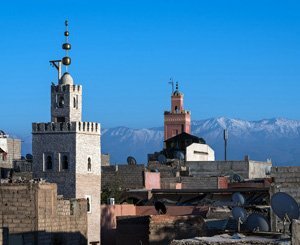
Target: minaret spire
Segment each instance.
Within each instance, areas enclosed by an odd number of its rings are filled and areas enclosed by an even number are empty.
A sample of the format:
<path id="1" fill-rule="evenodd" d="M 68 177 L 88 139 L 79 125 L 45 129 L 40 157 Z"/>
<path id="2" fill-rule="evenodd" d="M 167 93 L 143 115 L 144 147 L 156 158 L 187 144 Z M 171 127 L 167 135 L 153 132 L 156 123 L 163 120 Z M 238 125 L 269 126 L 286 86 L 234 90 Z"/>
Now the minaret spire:
<path id="1" fill-rule="evenodd" d="M 66 69 L 66 73 L 68 71 L 68 67 L 71 63 L 71 59 L 68 55 L 70 48 L 71 50 L 71 45 L 68 41 L 69 34 L 68 27 L 68 20 L 65 20 L 65 25 L 66 29 L 64 33 L 65 38 L 65 42 L 62 46 L 62 50 L 63 48 L 66 52 L 65 55 L 66 56 L 62 58 L 62 62 L 64 66 L 65 64 Z"/>

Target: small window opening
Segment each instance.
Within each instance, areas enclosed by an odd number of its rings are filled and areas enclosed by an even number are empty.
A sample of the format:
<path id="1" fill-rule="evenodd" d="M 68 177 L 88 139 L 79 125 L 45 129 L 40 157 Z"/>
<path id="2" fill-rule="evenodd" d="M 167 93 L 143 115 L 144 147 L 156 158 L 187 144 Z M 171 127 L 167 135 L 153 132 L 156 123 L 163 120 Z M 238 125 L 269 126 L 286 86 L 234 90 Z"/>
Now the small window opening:
<path id="1" fill-rule="evenodd" d="M 51 170 L 52 168 L 52 164 L 53 166 L 52 161 L 52 157 L 51 156 L 47 156 L 46 161 L 46 166 L 47 170 Z"/>
<path id="2" fill-rule="evenodd" d="M 62 95 L 60 98 L 59 96 L 58 107 L 61 108 L 64 106 L 64 98 Z"/>
<path id="3" fill-rule="evenodd" d="M 90 173 L 91 169 L 91 158 L 89 156 L 88 161 L 88 170 Z"/>
<path id="4" fill-rule="evenodd" d="M 73 101 L 73 107 L 76 108 L 76 98 L 74 96 Z"/>
<path id="5" fill-rule="evenodd" d="M 90 213 L 91 213 L 91 196 L 87 195 L 84 197 L 86 197 L 87 205 L 87 212 Z"/>
<path id="6" fill-rule="evenodd" d="M 67 156 L 63 156 L 62 161 L 62 169 L 67 170 L 68 168 L 69 162 L 68 161 L 68 157 Z"/>

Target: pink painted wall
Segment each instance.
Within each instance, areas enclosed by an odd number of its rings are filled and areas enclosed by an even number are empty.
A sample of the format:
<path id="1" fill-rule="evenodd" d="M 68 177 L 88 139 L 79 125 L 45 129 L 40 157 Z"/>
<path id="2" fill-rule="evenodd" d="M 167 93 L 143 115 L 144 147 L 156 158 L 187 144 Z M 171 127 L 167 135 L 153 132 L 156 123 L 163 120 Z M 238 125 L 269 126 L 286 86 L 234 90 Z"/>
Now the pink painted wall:
<path id="1" fill-rule="evenodd" d="M 158 172 L 159 173 L 153 172 L 144 172 L 145 180 L 145 188 L 148 190 L 156 189 L 160 189 L 161 187 L 160 177 L 160 173 Z"/>
<path id="2" fill-rule="evenodd" d="M 112 229 L 116 228 L 116 217 L 119 216 L 152 215 L 156 215 L 157 211 L 155 210 L 154 206 L 135 206 L 132 204 L 125 204 L 119 205 L 101 205 L 101 228 Z M 208 207 L 204 206 L 167 206 L 167 214 L 170 215 L 198 215 L 203 214 L 208 211 Z"/>

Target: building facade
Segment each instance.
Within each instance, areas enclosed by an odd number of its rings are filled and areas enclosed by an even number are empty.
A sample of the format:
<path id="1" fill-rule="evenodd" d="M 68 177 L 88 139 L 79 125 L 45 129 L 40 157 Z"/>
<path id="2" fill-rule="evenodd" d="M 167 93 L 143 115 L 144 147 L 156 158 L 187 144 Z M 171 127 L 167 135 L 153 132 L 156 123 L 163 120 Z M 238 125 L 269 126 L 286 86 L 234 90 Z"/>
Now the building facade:
<path id="1" fill-rule="evenodd" d="M 32 123 L 32 130 L 33 176 L 36 178 L 42 178 L 49 182 L 56 183 L 58 190 L 58 194 L 68 198 L 85 198 L 87 201 L 88 241 L 100 241 L 100 202 L 101 182 L 100 127 L 100 123 L 90 122 L 82 122 L 82 86 L 74 84 L 72 76 L 66 71 L 61 77 L 61 62 L 67 68 L 71 61 L 67 55 L 60 61 L 52 61 L 52 63 L 58 70 L 58 83 L 51 86 L 51 122 L 45 123 Z M 72 47 L 68 42 L 69 31 L 65 30 L 66 41 L 63 45 L 63 49 L 68 50 Z"/>
<path id="2" fill-rule="evenodd" d="M 0 130 L 0 168 L 13 168 L 13 161 L 16 160 L 20 160 L 21 158 L 21 141 L 22 140 L 9 137 L 4 131 Z"/>
<path id="3" fill-rule="evenodd" d="M 191 115 L 190 111 L 184 110 L 183 101 L 183 99 L 184 95 L 179 91 L 178 87 L 178 83 L 176 83 L 176 90 L 172 93 L 171 100 L 171 110 L 169 111 L 165 111 L 164 114 L 164 140 L 166 140 L 177 135 L 182 133 L 185 132 L 190 134 L 191 130 Z"/>

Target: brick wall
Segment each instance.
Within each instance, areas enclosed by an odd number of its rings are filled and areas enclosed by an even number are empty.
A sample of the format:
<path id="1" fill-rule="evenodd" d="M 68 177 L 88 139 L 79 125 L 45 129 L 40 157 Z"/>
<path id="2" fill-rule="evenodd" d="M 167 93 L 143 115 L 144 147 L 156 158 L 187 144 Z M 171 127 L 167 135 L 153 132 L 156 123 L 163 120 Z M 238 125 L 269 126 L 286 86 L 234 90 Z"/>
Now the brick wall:
<path id="1" fill-rule="evenodd" d="M 3 226 L 9 228 L 9 236 L 12 241 L 22 239 L 23 242 L 43 244 L 57 244 L 60 242 L 64 244 L 86 244 L 87 234 L 86 200 L 82 199 L 70 201 L 61 199 L 57 200 L 57 188 L 55 184 L 41 183 L 23 183 L 19 184 L 2 184 L 0 187 L 0 221 Z"/>
<path id="2" fill-rule="evenodd" d="M 181 177 L 182 189 L 213 189 L 226 188 L 226 185 L 222 182 L 220 182 L 222 178 L 223 177 Z"/>
<path id="3" fill-rule="evenodd" d="M 271 196 L 277 192 L 284 192 L 290 195 L 295 199 L 298 204 L 300 203 L 300 194 L 299 190 L 300 186 L 300 167 L 294 166 L 296 167 L 272 167 L 271 170 L 271 176 L 273 180 L 273 184 L 270 190 L 270 194 Z M 271 223 L 272 231 L 276 231 L 282 229 L 282 223 L 276 215 L 272 212 L 271 213 Z"/>
<path id="4" fill-rule="evenodd" d="M 149 162 L 148 167 L 148 168 L 150 171 L 154 171 L 158 170 L 159 173 L 160 171 L 161 178 L 171 178 L 176 176 L 176 172 L 178 171 L 178 164 L 176 164 L 177 162 L 173 165 L 166 165 L 160 164 L 156 162 Z"/>
<path id="5" fill-rule="evenodd" d="M 130 188 L 135 189 L 144 188 L 144 171 L 145 167 L 141 164 L 142 165 L 127 165 L 107 166 L 103 166 L 101 167 L 102 173 L 101 183 L 102 187 L 109 186 L 115 186 L 116 184 L 122 187 L 123 188 Z"/>
<path id="6" fill-rule="evenodd" d="M 259 162 L 248 160 L 242 161 L 205 161 L 191 162 L 187 162 L 186 165 L 189 169 L 190 175 L 197 177 L 221 176 L 226 175 L 232 171 L 238 174 L 247 179 L 259 178 L 263 178 L 267 177 L 265 173 L 265 167 L 272 166 L 272 162 Z"/>

